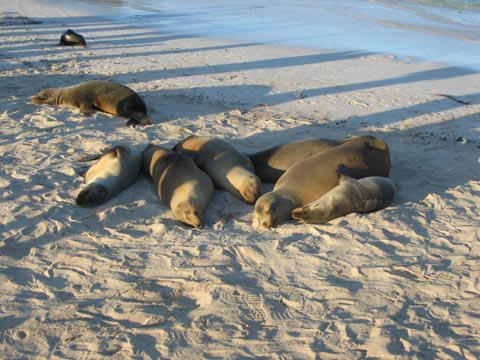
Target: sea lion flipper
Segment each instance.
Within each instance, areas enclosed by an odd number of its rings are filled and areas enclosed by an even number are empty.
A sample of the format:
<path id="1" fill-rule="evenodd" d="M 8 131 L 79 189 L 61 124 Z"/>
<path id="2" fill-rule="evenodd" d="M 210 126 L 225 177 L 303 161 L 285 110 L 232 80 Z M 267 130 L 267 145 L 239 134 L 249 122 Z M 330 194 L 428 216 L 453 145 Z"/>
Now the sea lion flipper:
<path id="1" fill-rule="evenodd" d="M 127 126 L 131 126 L 134 127 L 138 125 L 142 125 L 142 126 L 154 124 L 153 120 L 149 117 L 143 114 L 136 113 L 132 113 L 129 118 L 128 123 L 127 121 Z"/>
<path id="2" fill-rule="evenodd" d="M 79 105 L 80 111 L 83 115 L 88 116 L 89 116 L 93 115 L 96 111 L 96 110 L 92 103 L 83 101 Z"/>
<path id="3" fill-rule="evenodd" d="M 100 159 L 103 156 L 110 153 L 115 153 L 116 156 L 124 156 L 128 154 L 129 150 L 127 147 L 119 145 L 119 146 L 105 148 L 99 153 L 87 155 L 77 159 L 76 161 L 81 162 L 87 162 Z"/>
<path id="4" fill-rule="evenodd" d="M 89 168 L 88 166 L 83 166 L 77 171 L 78 175 L 80 175 L 80 176 L 85 178 L 86 176 L 86 174 Z"/>
<path id="5" fill-rule="evenodd" d="M 336 170 L 337 175 L 339 184 L 346 180 L 353 178 L 351 177 L 349 169 L 345 166 L 346 165 L 342 163 L 340 164 L 339 164 Z"/>
<path id="6" fill-rule="evenodd" d="M 89 154 L 91 155 L 86 155 L 80 158 L 76 159 L 76 161 L 81 162 L 87 162 L 95 160 L 98 160 L 101 156 L 103 154 Z"/>

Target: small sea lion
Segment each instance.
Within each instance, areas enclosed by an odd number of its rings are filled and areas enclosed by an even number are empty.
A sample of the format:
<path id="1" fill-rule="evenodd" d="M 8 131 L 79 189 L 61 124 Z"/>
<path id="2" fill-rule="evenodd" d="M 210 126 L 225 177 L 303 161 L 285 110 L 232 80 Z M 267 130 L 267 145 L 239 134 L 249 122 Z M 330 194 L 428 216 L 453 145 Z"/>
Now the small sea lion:
<path id="1" fill-rule="evenodd" d="M 344 216 L 354 212 L 361 213 L 376 211 L 385 208 L 391 204 L 395 196 L 395 187 L 393 182 L 387 177 L 373 176 L 362 178 L 357 180 L 350 177 L 344 165 L 342 163 L 338 168 L 339 184 L 318 199 L 292 211 L 292 217 L 307 223 L 321 224 L 342 216 Z"/>
<path id="2" fill-rule="evenodd" d="M 83 36 L 77 33 L 70 29 L 67 29 L 61 36 L 60 40 L 59 45 L 68 46 L 81 46 L 86 47 L 87 45 L 85 40 Z"/>
<path id="3" fill-rule="evenodd" d="M 333 147 L 339 145 L 344 141 L 326 139 L 312 138 L 288 143 L 276 146 L 251 154 L 247 154 L 255 168 L 255 174 L 264 182 L 275 183 L 285 171 L 297 162 L 305 159 L 317 154 L 322 151 Z"/>
<path id="4" fill-rule="evenodd" d="M 369 136 L 361 136 L 350 139 L 341 145 L 323 151 L 313 156 L 298 162 L 291 167 L 279 178 L 272 191 L 261 196 L 255 204 L 254 219 L 254 225 L 263 228 L 269 228 L 283 221 L 290 219 L 292 210 L 316 200 L 338 185 L 337 169 L 340 164 L 344 164 L 351 176 L 356 179 L 369 176 L 388 176 L 390 168 L 390 157 L 388 147 L 382 140 Z"/>
<path id="5" fill-rule="evenodd" d="M 213 183 L 209 176 L 203 171 L 198 168 L 194 161 L 182 153 L 162 148 L 153 144 L 149 144 L 143 151 L 143 172 L 154 181 L 155 186 L 158 195 L 161 200 L 170 207 L 176 219 L 195 228 L 201 228 L 204 224 L 202 217 L 205 208 L 213 195 L 214 189 Z"/>
<path id="6" fill-rule="evenodd" d="M 211 177 L 215 186 L 220 189 L 227 191 L 250 204 L 254 204 L 261 193 L 261 182 L 254 172 L 254 166 L 248 157 L 240 152 L 227 142 L 221 139 L 205 136 L 190 136 L 176 145 L 173 150 L 182 152 L 193 159 L 197 165 Z"/>
<path id="7" fill-rule="evenodd" d="M 105 150 L 101 154 L 94 157 L 84 158 L 87 160 L 93 160 L 98 159 L 98 162 L 89 168 L 85 174 L 86 185 L 77 196 L 76 203 L 82 206 L 92 206 L 102 204 L 134 183 L 138 176 L 141 168 L 142 155 L 140 151 L 123 145 L 119 145 Z"/>
<path id="8" fill-rule="evenodd" d="M 142 99 L 136 92 L 124 85 L 108 81 L 100 80 L 91 80 L 70 87 L 54 88 L 48 88 L 41 91 L 31 99 L 34 104 L 61 105 L 76 107 L 85 115 L 90 115 L 98 110 L 115 115 L 121 116 L 129 119 L 126 125 L 150 125 L 154 123 L 147 115 L 147 109 L 146 105 Z"/>

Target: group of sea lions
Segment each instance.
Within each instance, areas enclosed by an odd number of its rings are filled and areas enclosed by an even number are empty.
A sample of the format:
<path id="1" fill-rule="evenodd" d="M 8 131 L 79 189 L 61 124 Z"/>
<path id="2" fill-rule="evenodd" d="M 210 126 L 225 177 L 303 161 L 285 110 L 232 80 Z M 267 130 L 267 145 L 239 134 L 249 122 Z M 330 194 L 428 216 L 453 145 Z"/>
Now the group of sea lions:
<path id="1" fill-rule="evenodd" d="M 394 200 L 395 186 L 388 177 L 391 165 L 388 145 L 380 139 L 370 136 L 361 136 L 343 140 L 309 139 L 287 143 L 250 154 L 243 154 L 226 141 L 218 138 L 194 135 L 182 140 L 170 150 L 150 143 L 142 151 L 123 145 L 114 146 L 97 155 L 83 158 L 79 161 L 99 160 L 85 172 L 86 185 L 77 196 L 76 203 L 82 206 L 90 206 L 102 204 L 134 183 L 141 172 L 153 180 L 159 198 L 170 207 L 176 219 L 195 228 L 204 227 L 203 213 L 213 194 L 215 188 L 225 190 L 246 202 L 254 205 L 254 226 L 267 229 L 292 218 L 308 223 L 323 223 L 354 212 L 369 212 L 385 208 Z M 44 89 L 31 99 L 34 104 L 61 105 L 76 107 L 84 114 L 89 115 L 98 110 L 129 119 L 127 125 L 151 125 L 154 121 L 148 116 L 146 103 L 135 91 L 122 84 L 99 80 L 92 80 L 68 87 Z M 83 37 L 69 29 L 61 36 L 60 45 L 87 45 Z M 262 182 L 275 183 L 273 190 L 262 195 Z"/>
<path id="2" fill-rule="evenodd" d="M 388 176 L 390 168 L 390 159 L 388 147 L 382 140 L 371 136 L 361 136 L 341 141 L 318 139 L 309 139 L 280 145 L 252 154 L 243 154 L 226 141 L 218 138 L 194 135 L 182 140 L 170 150 L 150 143 L 141 151 L 121 145 L 105 150 L 102 154 L 81 159 L 83 161 L 99 159 L 97 163 L 89 168 L 85 174 L 86 184 L 77 197 L 77 204 L 84 206 L 101 204 L 133 184 L 141 172 L 152 180 L 159 198 L 171 209 L 175 219 L 196 228 L 204 227 L 203 213 L 211 198 L 215 188 L 225 190 L 246 202 L 254 205 L 254 226 L 266 229 L 292 218 L 308 223 L 323 223 L 354 212 L 369 212 L 385 208 L 394 200 L 395 186 Z M 274 190 L 261 195 L 262 182 L 275 182 Z"/>

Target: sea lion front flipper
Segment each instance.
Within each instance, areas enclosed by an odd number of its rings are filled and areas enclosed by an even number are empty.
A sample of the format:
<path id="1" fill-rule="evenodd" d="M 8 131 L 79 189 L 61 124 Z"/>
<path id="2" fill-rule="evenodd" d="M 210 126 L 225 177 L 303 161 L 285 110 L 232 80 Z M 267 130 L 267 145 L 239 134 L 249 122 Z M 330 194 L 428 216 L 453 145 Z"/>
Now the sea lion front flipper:
<path id="1" fill-rule="evenodd" d="M 89 116 L 93 115 L 96 111 L 96 109 L 91 102 L 83 101 L 79 104 L 79 106 L 80 112 L 84 115 Z"/>

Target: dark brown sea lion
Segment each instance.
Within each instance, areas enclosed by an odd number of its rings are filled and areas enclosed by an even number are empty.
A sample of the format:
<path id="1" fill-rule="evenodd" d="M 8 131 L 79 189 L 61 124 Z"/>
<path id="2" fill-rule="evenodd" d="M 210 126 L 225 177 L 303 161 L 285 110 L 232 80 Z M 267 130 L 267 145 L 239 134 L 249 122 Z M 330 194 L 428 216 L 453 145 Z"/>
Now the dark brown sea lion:
<path id="1" fill-rule="evenodd" d="M 261 182 L 254 172 L 254 167 L 249 158 L 240 152 L 227 142 L 221 139 L 205 136 L 191 136 L 174 146 L 174 150 L 182 152 L 193 159 L 197 165 L 211 177 L 216 187 L 227 191 L 250 204 L 254 204 L 261 192 Z"/>
<path id="2" fill-rule="evenodd" d="M 34 104 L 62 105 L 80 108 L 82 114 L 89 115 L 98 110 L 115 115 L 121 116 L 129 119 L 126 125 L 150 125 L 154 123 L 147 115 L 147 109 L 146 105 L 142 99 L 136 92 L 124 85 L 108 81 L 98 80 L 91 80 L 70 87 L 54 88 L 48 88 L 41 91 L 31 99 Z"/>
<path id="3" fill-rule="evenodd" d="M 207 174 L 198 168 L 194 161 L 182 153 L 162 148 L 153 144 L 149 144 L 143 151 L 143 172 L 154 181 L 158 196 L 164 203 L 170 207 L 176 219 L 195 228 L 201 228 L 204 224 L 202 217 L 205 208 L 213 195 L 214 189 L 213 182 Z"/>
<path id="4" fill-rule="evenodd" d="M 388 176 L 390 168 L 390 157 L 388 147 L 382 140 L 369 136 L 361 136 L 349 140 L 342 144 L 330 149 L 325 150 L 316 155 L 296 163 L 283 174 L 275 185 L 273 191 L 262 195 L 255 204 L 254 225 L 264 228 L 269 228 L 283 221 L 290 219 L 292 210 L 316 200 L 339 184 L 337 169 L 340 164 L 344 164 L 352 178 L 360 178 L 370 176 Z"/>
<path id="5" fill-rule="evenodd" d="M 340 144 L 345 141 L 327 139 L 313 138 L 288 143 L 276 146 L 251 154 L 247 154 L 255 168 L 255 174 L 264 182 L 275 183 L 285 171 L 297 162 L 305 159 L 317 154 L 322 151 L 331 148 Z"/>
<path id="6" fill-rule="evenodd" d="M 86 47 L 87 45 L 85 40 L 83 36 L 77 33 L 70 29 L 67 29 L 61 36 L 60 40 L 59 45 L 68 46 L 81 46 Z"/>

